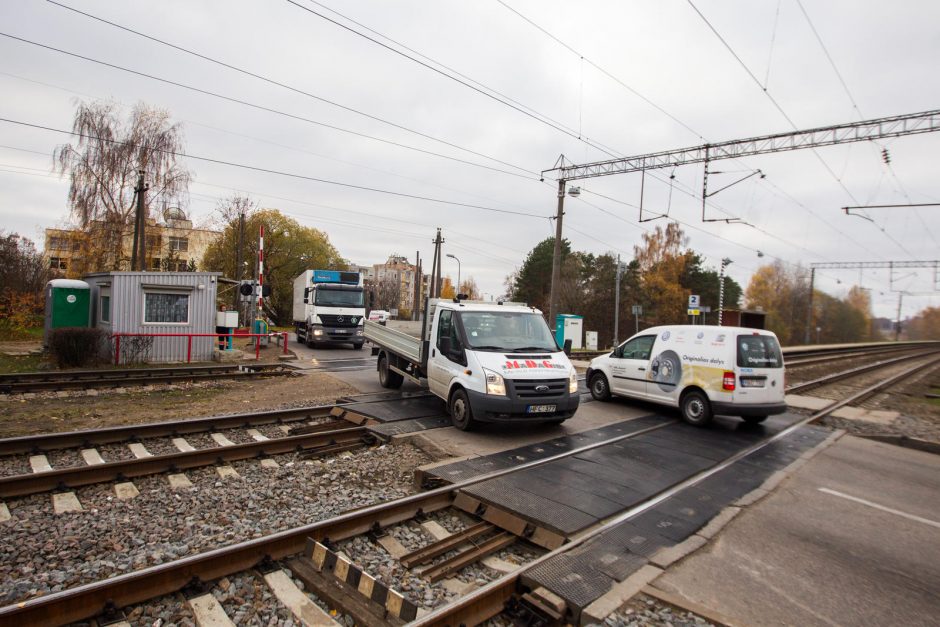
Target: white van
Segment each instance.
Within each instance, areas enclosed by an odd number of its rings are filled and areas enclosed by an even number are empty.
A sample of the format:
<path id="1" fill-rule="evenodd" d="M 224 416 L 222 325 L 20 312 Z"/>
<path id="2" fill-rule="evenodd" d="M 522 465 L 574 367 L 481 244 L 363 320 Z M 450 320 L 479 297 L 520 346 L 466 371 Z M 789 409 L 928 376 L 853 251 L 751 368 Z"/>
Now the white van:
<path id="1" fill-rule="evenodd" d="M 594 399 L 604 401 L 615 395 L 639 399 L 679 408 L 684 420 L 695 425 L 706 425 L 714 414 L 742 416 L 749 423 L 760 423 L 770 415 L 786 412 L 784 363 L 778 340 L 771 331 L 736 327 L 674 325 L 649 328 L 630 338 L 609 354 L 593 359 L 587 371 L 587 383 Z"/>

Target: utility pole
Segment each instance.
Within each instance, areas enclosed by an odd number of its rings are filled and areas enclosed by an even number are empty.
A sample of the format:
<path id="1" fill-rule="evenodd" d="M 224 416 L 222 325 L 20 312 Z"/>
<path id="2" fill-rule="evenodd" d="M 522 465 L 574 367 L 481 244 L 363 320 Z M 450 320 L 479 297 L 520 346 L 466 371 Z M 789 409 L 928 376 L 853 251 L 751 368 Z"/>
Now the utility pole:
<path id="1" fill-rule="evenodd" d="M 149 184 L 145 184 L 144 179 L 144 170 L 138 170 L 138 182 L 135 188 L 136 204 L 134 233 L 131 266 L 131 271 L 146 270 L 146 241 L 145 198 L 146 192 L 149 188 Z"/>
<path id="2" fill-rule="evenodd" d="M 613 334 L 613 341 L 612 345 L 615 347 L 619 345 L 618 339 L 619 331 L 619 311 L 620 293 L 621 265 L 620 256 L 618 253 L 617 258 L 615 289 L 614 327 Z"/>
<path id="3" fill-rule="evenodd" d="M 808 302 L 806 325 L 804 340 L 805 345 L 810 345 L 810 337 L 812 324 L 813 314 L 814 279 L 815 275 L 815 267 L 811 267 L 811 271 L 809 287 Z"/>
<path id="4" fill-rule="evenodd" d="M 245 228 L 245 210 L 241 209 L 239 215 L 239 220 L 236 255 L 235 280 L 239 282 L 239 286 L 243 275 L 243 251 Z M 237 288 L 234 297 L 234 308 L 237 312 L 240 308 L 240 294 Z"/>
<path id="5" fill-rule="evenodd" d="M 416 321 L 420 320 L 420 303 L 422 276 L 420 257 L 420 251 L 416 251 L 415 272 L 415 284 L 413 294 L 412 320 Z"/>
<path id="6" fill-rule="evenodd" d="M 723 296 L 724 298 L 724 287 L 725 267 L 733 262 L 728 258 L 723 258 L 721 261 L 719 283 L 718 321 L 717 326 L 722 326 Z"/>
<path id="7" fill-rule="evenodd" d="M 899 341 L 901 328 L 901 316 L 902 304 L 903 296 L 904 292 L 899 292 L 899 296 L 897 314 L 896 324 L 895 331 L 895 342 Z"/>
<path id="8" fill-rule="evenodd" d="M 551 285 L 550 291 L 549 324 L 550 329 L 554 330 L 558 311 L 558 299 L 560 287 L 560 274 L 562 229 L 566 180 L 561 177 L 558 181 L 556 220 L 556 231 L 554 243 Z"/>

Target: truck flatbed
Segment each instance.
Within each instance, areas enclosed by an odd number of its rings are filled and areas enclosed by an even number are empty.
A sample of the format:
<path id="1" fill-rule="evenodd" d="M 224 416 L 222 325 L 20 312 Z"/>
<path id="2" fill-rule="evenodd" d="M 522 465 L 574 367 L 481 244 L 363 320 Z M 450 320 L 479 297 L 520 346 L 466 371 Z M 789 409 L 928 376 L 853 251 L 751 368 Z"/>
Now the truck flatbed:
<path id="1" fill-rule="evenodd" d="M 422 363 L 421 349 L 423 344 L 420 338 L 422 323 L 418 322 L 408 323 L 401 323 L 397 329 L 382 325 L 376 322 L 366 320 L 364 328 L 364 335 L 366 339 L 377 345 L 385 348 L 399 356 L 413 363 Z"/>

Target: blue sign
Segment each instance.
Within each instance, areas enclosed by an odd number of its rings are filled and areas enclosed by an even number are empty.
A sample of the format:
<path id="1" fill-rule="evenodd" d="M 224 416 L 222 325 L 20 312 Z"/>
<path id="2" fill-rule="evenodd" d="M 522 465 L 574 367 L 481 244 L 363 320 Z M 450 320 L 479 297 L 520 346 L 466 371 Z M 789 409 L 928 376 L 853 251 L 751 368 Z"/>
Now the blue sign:
<path id="1" fill-rule="evenodd" d="M 311 282 L 315 284 L 322 283 L 328 283 L 352 285 L 359 285 L 360 281 L 360 274 L 357 272 L 352 272 L 329 270 L 314 270 Z"/>

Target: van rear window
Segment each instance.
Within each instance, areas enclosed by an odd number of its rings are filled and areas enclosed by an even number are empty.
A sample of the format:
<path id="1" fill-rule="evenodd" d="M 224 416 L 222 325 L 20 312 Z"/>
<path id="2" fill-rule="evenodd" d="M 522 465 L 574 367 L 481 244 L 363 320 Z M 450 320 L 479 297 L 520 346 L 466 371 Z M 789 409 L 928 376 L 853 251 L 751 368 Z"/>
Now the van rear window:
<path id="1" fill-rule="evenodd" d="M 775 337 L 763 335 L 742 335 L 737 337 L 737 363 L 738 367 L 759 368 L 779 368 L 783 366 L 783 361 L 779 345 Z"/>

